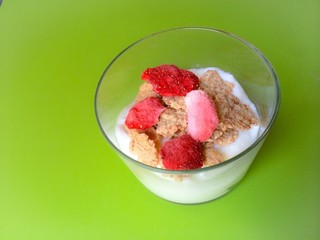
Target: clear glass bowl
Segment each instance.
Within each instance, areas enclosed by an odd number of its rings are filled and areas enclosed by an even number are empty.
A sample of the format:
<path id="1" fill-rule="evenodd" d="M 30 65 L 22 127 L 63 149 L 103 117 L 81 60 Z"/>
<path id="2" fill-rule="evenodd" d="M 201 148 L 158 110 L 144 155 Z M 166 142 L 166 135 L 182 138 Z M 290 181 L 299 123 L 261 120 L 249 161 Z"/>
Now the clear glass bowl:
<path id="1" fill-rule="evenodd" d="M 150 35 L 134 43 L 121 52 L 107 67 L 100 80 L 96 91 L 95 102 L 96 116 L 100 127 L 107 141 L 113 148 L 124 162 L 146 188 L 161 198 L 178 203 L 191 204 L 209 201 L 217 198 L 225 194 L 235 187 L 244 176 L 262 145 L 270 130 L 276 118 L 280 103 L 280 89 L 277 76 L 273 68 L 264 55 L 251 44 L 232 34 L 215 29 L 192 27 L 186 27 L 167 30 Z M 249 97 L 256 107 L 260 118 L 260 130 L 259 135 L 255 142 L 240 153 L 234 157 L 214 166 L 192 170 L 175 171 L 151 167 L 133 159 L 122 151 L 115 135 L 115 128 L 119 113 L 135 99 L 139 87 L 142 83 L 141 76 L 142 71 L 149 67 L 153 67 L 162 64 L 173 64 L 185 69 L 209 67 L 216 67 L 232 74 L 242 86 Z"/>

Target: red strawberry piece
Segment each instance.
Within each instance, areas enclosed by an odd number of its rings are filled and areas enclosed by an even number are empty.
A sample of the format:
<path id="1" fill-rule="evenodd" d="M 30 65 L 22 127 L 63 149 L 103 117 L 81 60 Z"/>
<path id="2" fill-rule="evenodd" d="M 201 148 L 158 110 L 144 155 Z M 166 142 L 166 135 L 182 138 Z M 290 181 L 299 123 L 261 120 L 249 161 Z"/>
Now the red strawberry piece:
<path id="1" fill-rule="evenodd" d="M 207 93 L 201 90 L 193 90 L 186 95 L 185 100 L 187 112 L 188 124 L 188 134 L 196 140 L 203 142 L 209 139 L 214 131 L 217 127 L 219 122 L 215 104 L 211 98 L 207 94 Z"/>
<path id="2" fill-rule="evenodd" d="M 157 123 L 160 115 L 166 108 L 162 104 L 160 99 L 155 97 L 149 97 L 135 104 L 129 111 L 125 121 L 126 126 L 130 129 L 142 129 L 140 130 L 146 129 L 151 127 Z"/>
<path id="3" fill-rule="evenodd" d="M 164 167 L 171 170 L 186 170 L 200 168 L 203 166 L 202 151 L 202 144 L 198 141 L 194 140 L 190 135 L 186 134 L 181 136 L 167 141 L 163 145 L 160 151 L 160 155 L 162 159 Z"/>
<path id="4" fill-rule="evenodd" d="M 153 85 L 153 90 L 162 96 L 184 96 L 190 91 L 198 88 L 199 84 L 199 78 L 192 72 L 187 70 L 181 69 L 174 65 L 168 65 L 164 64 L 153 68 L 147 68 L 142 74 L 141 78 L 149 82 Z"/>

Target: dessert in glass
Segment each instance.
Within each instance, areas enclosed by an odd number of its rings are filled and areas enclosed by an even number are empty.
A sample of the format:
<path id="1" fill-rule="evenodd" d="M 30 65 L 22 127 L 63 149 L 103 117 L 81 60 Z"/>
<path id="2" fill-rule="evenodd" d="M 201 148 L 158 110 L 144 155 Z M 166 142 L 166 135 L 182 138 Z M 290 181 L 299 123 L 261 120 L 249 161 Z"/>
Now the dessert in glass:
<path id="1" fill-rule="evenodd" d="M 192 204 L 210 201 L 226 194 L 238 184 L 245 175 L 268 134 L 276 118 L 280 103 L 280 90 L 277 76 L 272 66 L 263 54 L 248 42 L 232 34 L 215 29 L 195 27 L 186 27 L 167 30 L 150 35 L 134 43 L 124 50 L 108 65 L 98 84 L 95 100 L 95 107 L 98 123 L 107 141 L 143 185 L 157 196 L 176 203 Z"/>

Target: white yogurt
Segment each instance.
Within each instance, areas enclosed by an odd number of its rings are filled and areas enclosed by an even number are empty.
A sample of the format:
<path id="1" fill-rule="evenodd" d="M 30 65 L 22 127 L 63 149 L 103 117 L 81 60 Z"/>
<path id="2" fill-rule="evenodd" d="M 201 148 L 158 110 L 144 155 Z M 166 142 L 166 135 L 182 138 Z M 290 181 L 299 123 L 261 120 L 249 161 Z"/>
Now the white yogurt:
<path id="1" fill-rule="evenodd" d="M 227 193 L 242 179 L 252 162 L 263 142 L 260 142 L 256 147 L 236 160 L 206 171 L 197 171 L 187 175 L 179 180 L 170 173 L 164 174 L 145 168 L 140 167 L 123 157 L 124 161 L 127 165 L 135 174 L 142 184 L 152 192 L 160 197 L 173 202 L 189 204 L 204 202 L 215 199 Z M 250 130 L 246 131 L 240 131 L 237 140 L 231 144 L 224 146 L 216 145 L 217 150 L 223 154 L 226 160 L 240 153 L 250 146 L 259 136 L 259 126 L 252 126 Z M 231 74 L 216 68 L 203 68 L 201 69 L 191 69 L 197 76 L 201 76 L 205 72 L 210 69 L 216 70 L 224 81 L 228 81 L 234 83 L 233 94 L 236 96 L 244 103 L 249 105 L 258 118 L 258 114 L 255 106 L 250 100 L 240 85 Z M 115 130 L 115 135 L 118 142 L 118 147 L 127 155 L 136 160 L 137 156 L 131 153 L 129 149 L 130 138 L 123 126 L 128 112 L 134 103 L 123 109 L 118 118 Z"/>
<path id="2" fill-rule="evenodd" d="M 258 138 L 259 132 L 259 125 L 253 125 L 249 130 L 239 131 L 239 135 L 235 142 L 225 146 L 217 145 L 216 143 L 215 147 L 218 151 L 222 153 L 226 160 L 231 158 L 235 156 L 243 151 L 247 148 Z M 237 81 L 231 74 L 216 68 L 210 67 L 212 68 L 190 69 L 190 70 L 199 77 L 209 70 L 216 70 L 221 78 L 225 81 L 234 83 L 233 94 L 239 98 L 242 103 L 249 105 L 255 114 L 258 119 L 258 114 L 255 106 L 250 100 L 245 92 L 241 86 Z M 116 126 L 115 133 L 118 142 L 121 150 L 127 155 L 136 160 L 137 160 L 137 156 L 129 151 L 130 138 L 123 126 L 128 112 L 134 103 L 131 103 L 130 105 L 123 109 L 119 115 Z"/>

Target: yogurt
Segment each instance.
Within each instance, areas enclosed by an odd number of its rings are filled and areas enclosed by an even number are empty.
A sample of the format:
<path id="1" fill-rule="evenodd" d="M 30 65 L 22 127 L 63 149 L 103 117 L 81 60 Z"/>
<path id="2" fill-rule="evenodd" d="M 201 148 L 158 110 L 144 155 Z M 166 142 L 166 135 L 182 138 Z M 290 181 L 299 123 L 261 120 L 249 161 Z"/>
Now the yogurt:
<path id="1" fill-rule="evenodd" d="M 169 170 L 153 170 L 149 168 L 142 168 L 131 161 L 125 161 L 128 166 L 135 174 L 144 186 L 158 196 L 170 201 L 187 204 L 199 203 L 211 200 L 220 197 L 228 192 L 242 179 L 252 162 L 262 143 L 261 141 L 258 146 L 240 157 L 235 161 L 227 161 L 231 158 L 242 152 L 255 142 L 261 133 L 260 125 L 256 125 L 245 131 L 239 131 L 239 135 L 235 142 L 225 146 L 215 145 L 216 149 L 222 153 L 225 158 L 225 162 L 212 167 L 206 167 L 190 171 L 172 172 Z M 259 119 L 257 110 L 233 75 L 217 68 L 202 68 L 198 69 L 189 69 L 199 77 L 208 70 L 216 70 L 220 76 L 225 81 L 234 83 L 233 94 L 240 99 L 242 103 L 249 105 L 256 116 Z M 129 149 L 130 141 L 130 137 L 124 128 L 124 124 L 127 114 L 133 103 L 131 103 L 121 111 L 118 117 L 115 129 L 115 135 L 118 143 L 118 147 L 127 155 L 137 161 L 137 156 L 131 153 Z"/>
<path id="2" fill-rule="evenodd" d="M 248 130 L 239 131 L 239 135 L 235 142 L 228 145 L 223 146 L 219 145 L 215 145 L 216 149 L 222 153 L 226 160 L 231 158 L 235 156 L 243 151 L 254 142 L 258 138 L 260 126 L 258 125 L 254 125 Z M 216 70 L 220 76 L 224 81 L 230 82 L 234 84 L 233 93 L 241 102 L 248 105 L 252 110 L 258 118 L 258 114 L 257 110 L 255 106 L 251 101 L 241 86 L 232 74 L 226 72 L 218 68 L 210 67 L 210 68 L 188 69 L 199 77 L 207 71 L 210 70 Z M 131 103 L 121 111 L 117 120 L 115 132 L 116 138 L 121 150 L 127 155 L 136 160 L 137 160 L 137 156 L 129 151 L 130 138 L 123 126 L 128 112 L 134 103 Z"/>

